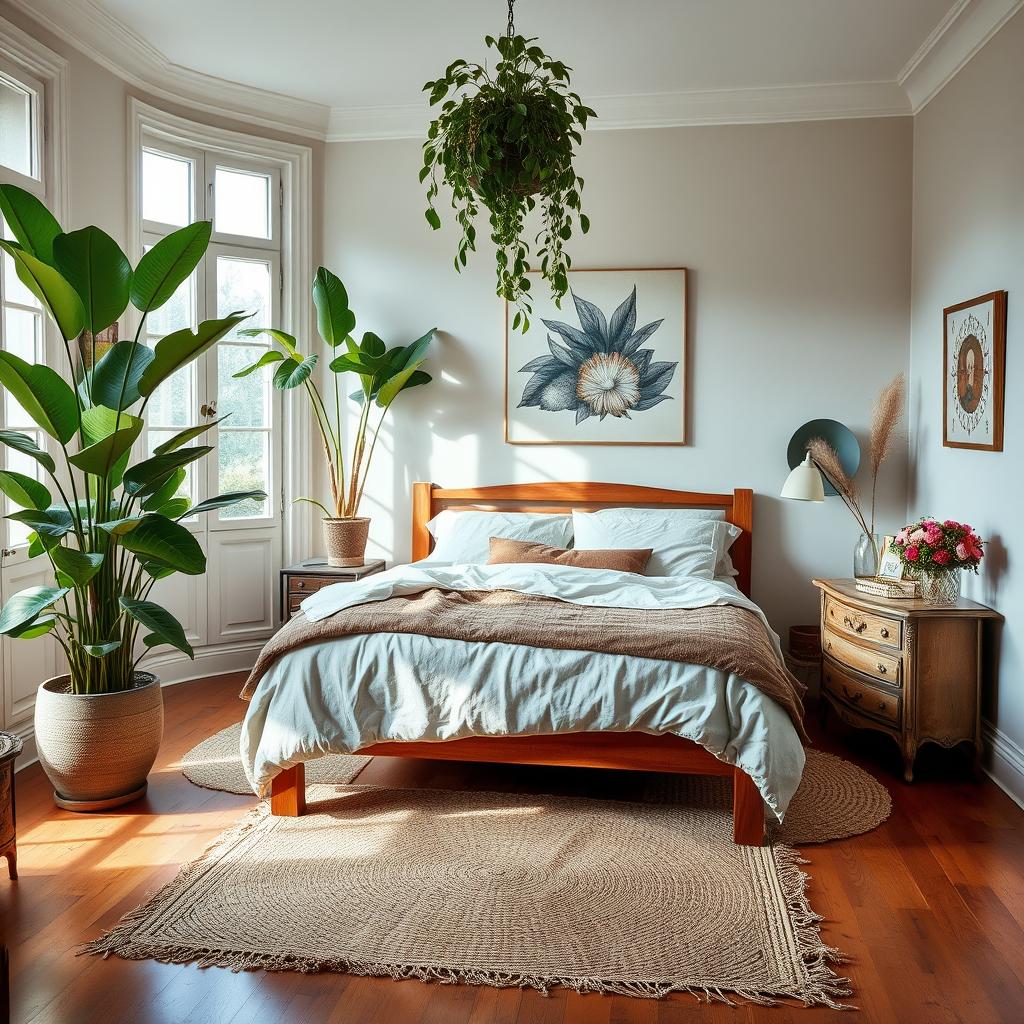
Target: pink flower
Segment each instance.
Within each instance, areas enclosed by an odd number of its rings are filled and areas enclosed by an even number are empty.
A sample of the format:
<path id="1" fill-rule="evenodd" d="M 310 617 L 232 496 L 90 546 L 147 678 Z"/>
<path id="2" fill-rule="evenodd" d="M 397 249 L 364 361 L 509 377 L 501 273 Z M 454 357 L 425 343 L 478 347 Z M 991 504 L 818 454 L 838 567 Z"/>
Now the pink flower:
<path id="1" fill-rule="evenodd" d="M 917 561 L 919 557 L 919 548 L 912 545 L 906 549 L 905 556 L 910 561 Z"/>
<path id="2" fill-rule="evenodd" d="M 947 520 L 942 524 L 948 528 L 961 528 L 961 524 L 953 520 Z"/>
<path id="3" fill-rule="evenodd" d="M 956 545 L 955 551 L 958 559 L 965 562 L 970 556 L 970 552 L 965 542 L 962 541 Z"/>
<path id="4" fill-rule="evenodd" d="M 934 562 L 940 565 L 945 565 L 949 563 L 951 557 L 949 551 L 943 548 L 935 551 L 932 557 Z"/>
<path id="5" fill-rule="evenodd" d="M 934 523 L 926 524 L 925 531 L 925 539 L 928 544 L 934 546 L 940 543 L 943 537 L 942 530 Z"/>
<path id="6" fill-rule="evenodd" d="M 905 527 L 899 531 L 895 538 L 896 543 L 901 546 L 905 546 L 909 540 L 910 532 L 908 527 Z"/>
<path id="7" fill-rule="evenodd" d="M 909 535 L 909 541 L 915 544 L 919 544 L 927 541 L 927 536 L 925 530 L 921 528 L 917 528 Z"/>

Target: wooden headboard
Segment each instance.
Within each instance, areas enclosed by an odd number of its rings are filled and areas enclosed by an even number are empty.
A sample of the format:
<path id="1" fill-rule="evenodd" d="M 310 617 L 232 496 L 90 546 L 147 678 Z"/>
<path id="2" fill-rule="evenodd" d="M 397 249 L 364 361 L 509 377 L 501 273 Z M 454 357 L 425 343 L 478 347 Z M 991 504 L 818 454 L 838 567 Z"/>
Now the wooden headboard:
<path id="1" fill-rule="evenodd" d="M 445 489 L 426 482 L 413 483 L 412 558 L 416 560 L 428 556 L 433 541 L 426 524 L 443 509 L 502 511 L 525 511 L 539 513 L 566 514 L 574 509 L 587 510 L 615 507 L 650 507 L 723 509 L 727 521 L 741 528 L 743 532 L 729 552 L 738 575 L 735 582 L 742 593 L 750 596 L 751 576 L 753 493 L 751 489 L 737 489 L 727 494 L 700 493 L 634 485 L 588 482 L 545 482 L 501 485 L 461 489 Z"/>

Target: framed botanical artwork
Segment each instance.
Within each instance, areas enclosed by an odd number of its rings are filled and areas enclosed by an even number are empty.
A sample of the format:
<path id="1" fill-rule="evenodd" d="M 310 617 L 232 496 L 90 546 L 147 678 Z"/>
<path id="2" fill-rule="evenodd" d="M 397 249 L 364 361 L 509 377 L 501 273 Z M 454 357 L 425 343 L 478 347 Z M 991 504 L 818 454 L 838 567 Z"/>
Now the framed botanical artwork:
<path id="1" fill-rule="evenodd" d="M 895 536 L 886 536 L 884 540 L 884 546 L 879 560 L 878 577 L 893 580 L 902 580 L 905 571 L 901 557 L 895 547 Z"/>
<path id="2" fill-rule="evenodd" d="M 550 296 L 542 296 L 539 276 L 529 328 L 525 333 L 512 329 L 510 307 L 505 309 L 505 441 L 512 444 L 607 445 L 685 445 L 686 410 L 686 336 L 687 314 L 686 272 L 684 268 L 622 270 L 570 270 L 570 293 L 557 308 Z"/>
<path id="3" fill-rule="evenodd" d="M 943 446 L 1002 452 L 1003 442 L 1004 387 L 1007 291 L 996 291 L 944 309 L 943 384 Z"/>

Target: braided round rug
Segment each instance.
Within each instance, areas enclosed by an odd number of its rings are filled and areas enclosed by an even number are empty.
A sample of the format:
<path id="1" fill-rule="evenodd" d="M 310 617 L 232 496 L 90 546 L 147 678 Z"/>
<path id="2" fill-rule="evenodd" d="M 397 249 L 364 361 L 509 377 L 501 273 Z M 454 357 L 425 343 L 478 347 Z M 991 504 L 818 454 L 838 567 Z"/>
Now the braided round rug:
<path id="1" fill-rule="evenodd" d="M 773 840 L 793 845 L 804 845 L 844 838 L 870 831 L 890 817 L 892 802 L 888 790 L 868 773 L 841 757 L 809 748 L 802 781 L 788 809 L 784 823 L 774 828 Z M 181 760 L 183 774 L 193 783 L 206 788 L 247 795 L 253 793 L 239 760 L 240 723 L 218 732 L 189 751 Z M 731 808 L 731 781 L 723 777 L 709 777 L 660 775 L 651 778 L 638 795 L 643 800 Z M 337 754 L 306 763 L 307 784 L 344 785 L 351 783 L 372 758 Z"/>

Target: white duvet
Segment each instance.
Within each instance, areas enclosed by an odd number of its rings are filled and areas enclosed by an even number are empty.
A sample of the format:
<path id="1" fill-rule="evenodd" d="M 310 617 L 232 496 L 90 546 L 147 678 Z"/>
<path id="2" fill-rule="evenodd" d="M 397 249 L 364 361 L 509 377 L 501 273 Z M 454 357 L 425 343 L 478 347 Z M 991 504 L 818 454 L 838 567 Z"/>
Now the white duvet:
<path id="1" fill-rule="evenodd" d="M 278 658 L 261 680 L 250 702 L 241 737 L 241 758 L 255 790 L 262 794 L 281 769 L 331 753 L 348 753 L 379 741 L 438 741 L 474 735 L 533 735 L 585 731 L 669 732 L 697 742 L 722 761 L 739 766 L 752 777 L 774 816 L 781 821 L 803 771 L 804 747 L 783 708 L 751 684 L 734 675 L 700 666 L 619 655 L 445 640 L 410 634 L 384 633 L 343 638 L 305 646 Z M 303 601 L 302 609 L 314 621 L 351 606 L 439 587 L 454 590 L 511 590 L 601 607 L 690 608 L 731 604 L 764 614 L 728 581 L 675 577 L 644 577 L 633 574 L 550 565 L 418 565 L 397 567 L 362 581 L 329 586 Z"/>

